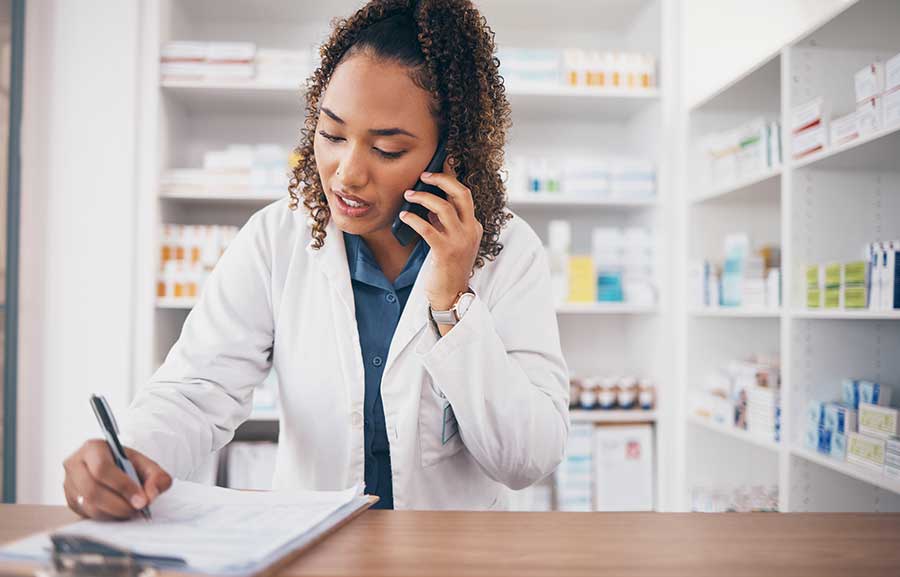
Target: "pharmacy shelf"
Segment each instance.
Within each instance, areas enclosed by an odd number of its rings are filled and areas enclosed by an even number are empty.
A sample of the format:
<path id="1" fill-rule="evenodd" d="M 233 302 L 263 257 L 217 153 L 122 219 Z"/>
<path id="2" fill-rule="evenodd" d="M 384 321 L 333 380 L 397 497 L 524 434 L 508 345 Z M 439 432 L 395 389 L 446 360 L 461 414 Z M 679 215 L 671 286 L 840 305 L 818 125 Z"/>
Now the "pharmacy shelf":
<path id="1" fill-rule="evenodd" d="M 601 208 L 642 209 L 656 207 L 656 199 L 598 198 L 566 196 L 561 194 L 555 195 L 551 194 L 523 193 L 509 197 L 508 203 L 511 208 L 550 207 Z"/>
<path id="2" fill-rule="evenodd" d="M 250 421 L 260 422 L 279 421 L 279 414 L 277 410 L 273 409 L 253 409 L 248 419 Z"/>
<path id="3" fill-rule="evenodd" d="M 287 114 L 302 115 L 305 105 L 302 83 L 306 80 L 301 78 L 297 83 L 260 83 L 254 80 L 236 81 L 203 81 L 172 79 L 163 79 L 160 84 L 163 93 L 182 103 L 190 112 L 229 113 L 263 112 L 271 114 Z M 528 116 L 605 119 L 610 120 L 625 119 L 659 101 L 659 90 L 649 89 L 640 91 L 591 89 L 582 87 L 551 86 L 547 87 L 507 87 L 507 94 L 514 115 Z"/>
<path id="4" fill-rule="evenodd" d="M 181 103 L 192 113 L 246 113 L 251 112 L 273 114 L 287 114 L 302 117 L 305 106 L 305 99 L 301 85 L 302 80 L 295 83 L 261 83 L 255 80 L 235 81 L 202 81 L 171 79 L 163 79 L 160 84 L 163 93 Z"/>
<path id="5" fill-rule="evenodd" d="M 768 99 L 771 89 L 778 86 L 780 71 L 780 50 L 768 53 L 747 68 L 735 75 L 732 79 L 691 103 L 688 108 L 689 113 L 704 110 L 740 109 L 746 108 L 749 102 L 753 106 L 761 99 Z"/>
<path id="6" fill-rule="evenodd" d="M 659 311 L 654 305 L 636 305 L 613 303 L 566 303 L 558 306 L 556 310 L 558 314 L 565 315 L 593 314 L 600 315 L 622 315 L 653 314 Z M 195 299 L 179 298 L 181 299 L 157 299 L 157 308 L 162 309 L 185 310 L 192 309 L 196 303 Z"/>
<path id="7" fill-rule="evenodd" d="M 778 202 L 780 195 L 780 178 L 783 168 L 779 166 L 755 175 L 750 176 L 735 182 L 717 186 L 708 191 L 697 196 L 690 201 L 694 204 L 723 201 L 736 201 L 740 202 L 753 201 Z"/>
<path id="8" fill-rule="evenodd" d="M 655 423 L 657 420 L 657 412 L 654 410 L 643 410 L 639 409 L 629 410 L 595 410 L 573 409 L 569 412 L 571 423 L 641 423 Z"/>
<path id="9" fill-rule="evenodd" d="M 517 87 L 509 86 L 506 91 L 514 117 L 523 116 L 562 117 L 580 120 L 621 120 L 626 119 L 659 101 L 659 93 L 658 89 L 632 90 L 619 90 L 582 87 L 554 86 Z"/>
<path id="10" fill-rule="evenodd" d="M 795 456 L 817 464 L 856 479 L 900 495 L 900 479 L 894 479 L 887 477 L 883 474 L 849 462 L 829 457 L 803 447 L 791 447 L 791 453 Z"/>
<path id="11" fill-rule="evenodd" d="M 286 192 L 279 194 L 255 194 L 251 193 L 245 194 L 205 194 L 201 193 L 191 194 L 178 194 L 166 193 L 160 194 L 160 198 L 164 200 L 170 201 L 198 203 L 213 202 L 237 203 L 246 204 L 257 204 L 264 205 L 281 199 L 287 196 Z"/>
<path id="12" fill-rule="evenodd" d="M 601 315 L 630 315 L 653 314 L 658 312 L 657 306 L 653 305 L 640 305 L 624 303 L 611 303 L 588 302 L 584 303 L 566 303 L 557 305 L 556 310 L 557 314 L 564 315 L 586 314 Z"/>
<path id="13" fill-rule="evenodd" d="M 836 147 L 830 147 L 818 153 L 793 161 L 792 167 L 796 169 L 805 168 L 812 168 L 824 170 L 870 170 L 893 171 L 900 170 L 897 151 L 900 150 L 900 125 L 887 128 Z"/>
<path id="14" fill-rule="evenodd" d="M 159 309 L 184 310 L 189 310 L 193 308 L 196 303 L 196 299 L 178 298 L 162 298 L 156 300 L 156 307 Z"/>
<path id="15" fill-rule="evenodd" d="M 791 311 L 791 316 L 796 319 L 847 320 L 900 320 L 900 310 L 890 311 L 848 310 L 803 309 L 796 309 Z"/>
<path id="16" fill-rule="evenodd" d="M 781 309 L 760 308 L 728 307 L 693 308 L 689 311 L 689 315 L 694 317 L 723 318 L 748 318 L 771 319 L 778 319 L 781 315 Z"/>
<path id="17" fill-rule="evenodd" d="M 706 418 L 695 415 L 688 415 L 688 422 L 702 428 L 766 449 L 777 452 L 780 445 L 772 440 L 765 439 L 741 429 L 731 426 L 716 423 Z"/>

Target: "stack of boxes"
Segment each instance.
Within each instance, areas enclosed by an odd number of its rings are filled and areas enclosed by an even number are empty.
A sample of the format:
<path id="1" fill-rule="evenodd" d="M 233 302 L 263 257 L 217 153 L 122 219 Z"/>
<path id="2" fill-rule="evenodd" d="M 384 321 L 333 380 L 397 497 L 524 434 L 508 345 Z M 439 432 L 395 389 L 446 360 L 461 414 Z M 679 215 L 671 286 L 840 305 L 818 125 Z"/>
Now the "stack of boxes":
<path id="1" fill-rule="evenodd" d="M 780 247 L 765 245 L 751 253 L 749 236 L 742 233 L 726 235 L 724 242 L 725 259 L 722 265 L 720 275 L 718 266 L 708 260 L 691 262 L 689 270 L 690 305 L 697 307 L 719 307 L 778 308 L 781 304 Z"/>
<path id="2" fill-rule="evenodd" d="M 885 84 L 882 99 L 883 118 L 885 128 L 891 128 L 900 125 L 900 53 L 886 62 L 885 67 Z"/>
<path id="3" fill-rule="evenodd" d="M 866 260 L 855 261 L 846 263 L 832 263 L 808 266 L 806 271 L 807 285 L 806 299 L 807 307 L 813 309 L 845 309 L 896 310 L 900 308 L 900 241 L 871 242 L 866 248 Z"/>
<path id="4" fill-rule="evenodd" d="M 571 425 L 568 437 L 566 455 L 565 459 L 555 472 L 558 495 L 558 508 L 562 511 L 590 511 L 592 506 L 592 487 L 591 478 L 592 464 L 591 457 L 594 426 L 590 423 L 576 423 Z"/>
<path id="5" fill-rule="evenodd" d="M 650 306 L 656 303 L 654 242 L 651 231 L 641 227 L 617 228 L 597 227 L 592 232 L 592 251 L 590 255 L 571 255 L 571 226 L 568 221 L 554 220 L 549 223 L 549 241 L 548 251 L 554 295 L 557 304 L 568 303 L 626 303 L 642 306 Z"/>
<path id="6" fill-rule="evenodd" d="M 756 437 L 773 442 L 780 442 L 781 422 L 780 389 L 780 374 L 777 367 L 764 364 L 746 363 L 733 363 L 732 367 L 735 408 L 735 427 L 746 430 Z"/>
<path id="7" fill-rule="evenodd" d="M 176 41 L 165 44 L 161 49 L 160 72 L 163 80 L 172 80 L 202 82 L 243 81 L 252 81 L 264 84 L 286 84 L 299 86 L 302 82 L 315 68 L 316 57 L 315 50 L 282 50 L 259 48 L 252 42 L 216 42 Z"/>
<path id="8" fill-rule="evenodd" d="M 792 154 L 794 158 L 800 158 L 820 151 L 829 146 L 838 146 L 849 143 L 860 137 L 865 137 L 884 129 L 889 129 L 900 125 L 900 53 L 885 62 L 877 61 L 866 66 L 854 74 L 855 109 L 846 115 L 830 119 L 827 103 L 820 97 L 793 109 L 791 114 Z"/>
<path id="9" fill-rule="evenodd" d="M 791 149 L 793 158 L 798 159 L 822 151 L 828 144 L 828 118 L 825 101 L 821 96 L 795 108 L 791 112 L 790 122 L 791 140 Z"/>
<path id="10" fill-rule="evenodd" d="M 697 416 L 710 419 L 714 423 L 746 430 L 755 437 L 768 441 L 780 442 L 781 434 L 780 373 L 777 363 L 760 355 L 747 360 L 733 361 L 709 375 L 702 391 L 696 391 L 692 396 L 692 413 Z"/>
<path id="11" fill-rule="evenodd" d="M 165 196 L 176 196 L 249 197 L 274 198 L 287 195 L 290 168 L 297 162 L 296 154 L 282 146 L 274 144 L 262 144 L 254 145 L 232 144 L 221 150 L 207 150 L 203 156 L 203 168 L 173 169 L 163 174 L 160 184 L 160 193 Z"/>
<path id="12" fill-rule="evenodd" d="M 842 384 L 842 402 L 829 402 L 811 401 L 808 406 L 805 443 L 808 448 L 837 459 L 843 460 L 893 478 L 900 478 L 900 411 L 890 406 L 892 391 L 891 387 L 870 381 L 845 379 Z"/>
<path id="13" fill-rule="evenodd" d="M 762 173 L 780 165 L 782 161 L 781 146 L 781 128 L 778 121 L 768 121 L 763 118 L 757 118 L 749 122 L 730 130 L 706 135 L 699 143 L 699 153 L 702 166 L 706 169 L 708 186 L 721 186 Z"/>
<path id="14" fill-rule="evenodd" d="M 650 201 L 656 196 L 656 168 L 650 160 L 637 157 L 619 156 L 576 157 L 563 160 L 541 157 L 511 156 L 506 170 L 509 176 L 507 188 L 512 199 L 534 195 L 563 195 L 570 198 L 587 199 L 605 199 L 611 201 Z"/>
<path id="15" fill-rule="evenodd" d="M 857 430 L 856 420 L 857 416 L 856 410 L 845 404 L 834 402 L 827 402 L 811 401 L 808 406 L 807 413 L 807 427 L 805 443 L 808 448 L 829 456 L 842 460 L 846 458 L 848 435 Z"/>
<path id="16" fill-rule="evenodd" d="M 162 46 L 160 72 L 163 79 L 173 79 L 199 81 L 220 80 L 248 80 L 254 77 L 254 59 L 256 55 L 256 45 L 248 42 L 207 42 L 175 41 Z"/>

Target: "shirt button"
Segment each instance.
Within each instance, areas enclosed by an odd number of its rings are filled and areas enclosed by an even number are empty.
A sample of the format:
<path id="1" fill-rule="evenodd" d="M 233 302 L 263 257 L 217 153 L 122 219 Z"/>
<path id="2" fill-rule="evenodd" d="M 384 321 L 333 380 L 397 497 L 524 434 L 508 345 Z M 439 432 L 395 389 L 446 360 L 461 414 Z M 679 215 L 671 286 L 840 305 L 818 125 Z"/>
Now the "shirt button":
<path id="1" fill-rule="evenodd" d="M 388 293 L 385 298 L 386 298 L 387 302 L 392 303 L 396 302 L 397 298 L 396 297 L 393 293 Z"/>
<path id="2" fill-rule="evenodd" d="M 372 360 L 372 364 L 377 367 L 381 366 L 383 362 L 383 359 L 379 356 L 375 356 Z"/>
<path id="3" fill-rule="evenodd" d="M 352 426 L 357 429 L 363 425 L 363 416 L 361 412 L 355 411 L 352 415 Z"/>

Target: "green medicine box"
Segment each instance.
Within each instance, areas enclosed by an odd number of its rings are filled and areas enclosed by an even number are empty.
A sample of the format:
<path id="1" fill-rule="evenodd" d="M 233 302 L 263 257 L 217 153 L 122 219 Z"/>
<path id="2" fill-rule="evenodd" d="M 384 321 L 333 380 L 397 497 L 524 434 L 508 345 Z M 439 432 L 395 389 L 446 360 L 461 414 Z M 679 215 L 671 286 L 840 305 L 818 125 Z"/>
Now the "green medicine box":
<path id="1" fill-rule="evenodd" d="M 821 307 L 821 303 L 822 295 L 820 283 L 820 267 L 817 265 L 807 266 L 806 274 L 807 286 L 807 308 L 817 309 Z"/>
<path id="2" fill-rule="evenodd" d="M 841 263 L 832 263 L 825 266 L 825 285 L 824 308 L 829 309 L 840 308 L 841 287 L 842 267 Z"/>
<path id="3" fill-rule="evenodd" d="M 844 264 L 844 307 L 848 309 L 863 309 L 867 307 L 867 289 L 868 263 L 864 261 L 856 261 Z"/>

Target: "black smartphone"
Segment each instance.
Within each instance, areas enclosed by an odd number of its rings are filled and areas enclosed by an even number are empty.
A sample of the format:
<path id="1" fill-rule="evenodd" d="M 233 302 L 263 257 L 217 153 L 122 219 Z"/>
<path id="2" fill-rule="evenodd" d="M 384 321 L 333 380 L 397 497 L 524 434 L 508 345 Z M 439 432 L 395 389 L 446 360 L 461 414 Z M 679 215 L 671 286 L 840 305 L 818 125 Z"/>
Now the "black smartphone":
<path id="1" fill-rule="evenodd" d="M 400 219 L 398 214 L 392 226 L 392 233 L 401 245 L 405 246 L 418 237 L 418 233 Z M 441 139 L 431 160 L 423 172 L 439 173 L 443 171 L 443 167 L 446 157 L 445 140 Z M 405 201 L 399 210 L 411 212 L 426 220 L 429 212 L 428 208 L 420 204 Z M 447 198 L 446 193 L 438 187 L 424 183 L 419 178 L 412 190 L 432 193 L 443 199 Z"/>

